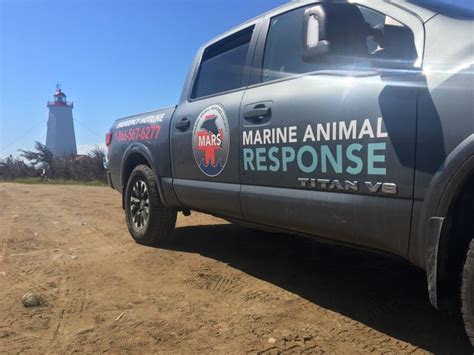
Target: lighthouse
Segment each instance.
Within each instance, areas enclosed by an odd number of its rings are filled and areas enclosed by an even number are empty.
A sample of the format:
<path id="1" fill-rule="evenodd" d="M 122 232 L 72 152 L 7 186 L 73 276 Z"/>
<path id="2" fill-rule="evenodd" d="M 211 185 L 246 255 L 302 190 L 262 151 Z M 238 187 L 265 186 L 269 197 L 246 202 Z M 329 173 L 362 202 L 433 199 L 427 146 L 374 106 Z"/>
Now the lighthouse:
<path id="1" fill-rule="evenodd" d="M 48 101 L 47 105 L 49 112 L 47 127 L 46 147 L 52 152 L 54 156 L 66 156 L 77 155 L 76 143 L 72 111 L 73 107 L 73 103 L 67 101 L 65 94 L 58 85 L 57 86 L 53 101 Z"/>

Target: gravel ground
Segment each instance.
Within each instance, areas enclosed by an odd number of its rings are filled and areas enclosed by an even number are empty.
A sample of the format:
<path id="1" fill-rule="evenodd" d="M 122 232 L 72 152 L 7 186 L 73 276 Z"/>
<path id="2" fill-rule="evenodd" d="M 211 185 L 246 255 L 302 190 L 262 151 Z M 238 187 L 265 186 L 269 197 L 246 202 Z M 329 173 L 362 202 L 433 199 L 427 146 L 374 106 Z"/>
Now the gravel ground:
<path id="1" fill-rule="evenodd" d="M 292 353 L 311 352 L 360 353 L 371 352 L 414 353 L 472 353 L 459 321 L 434 310 L 429 304 L 424 273 L 398 259 L 343 248 L 323 246 L 309 239 L 287 235 L 258 232 L 232 225 L 220 219 L 197 213 L 189 217 L 180 216 L 173 241 L 161 249 L 136 245 L 128 235 L 118 193 L 106 187 L 31 185 L 1 183 L 0 189 L 0 352 L 59 353 L 103 351 L 113 352 L 234 353 Z M 22 303 L 22 296 L 29 291 L 40 297 L 41 306 L 26 308 Z"/>

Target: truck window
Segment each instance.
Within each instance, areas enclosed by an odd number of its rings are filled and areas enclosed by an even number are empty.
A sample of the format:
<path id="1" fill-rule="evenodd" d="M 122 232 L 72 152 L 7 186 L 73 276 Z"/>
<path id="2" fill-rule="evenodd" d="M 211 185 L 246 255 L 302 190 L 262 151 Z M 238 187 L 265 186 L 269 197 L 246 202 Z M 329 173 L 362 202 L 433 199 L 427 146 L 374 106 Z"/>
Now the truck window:
<path id="1" fill-rule="evenodd" d="M 341 4 L 332 4 L 333 8 L 329 13 L 331 17 L 331 27 L 328 26 L 328 31 L 331 35 L 332 55 L 322 56 L 315 62 L 305 62 L 301 56 L 302 50 L 301 43 L 304 10 L 315 5 L 302 7 L 272 18 L 266 42 L 262 72 L 262 81 L 273 80 L 293 75 L 325 70 L 364 70 L 375 67 L 380 68 L 403 69 L 412 68 L 417 58 L 414 36 L 410 29 L 399 22 L 381 13 L 359 5 L 339 3 Z M 348 21 L 348 14 L 352 17 Z M 350 6 L 352 11 L 347 11 Z"/>
<path id="2" fill-rule="evenodd" d="M 242 87 L 242 83 L 243 75 L 248 53 L 249 45 L 254 28 L 253 26 L 228 37 L 206 48 L 203 54 L 198 74 L 193 87 L 191 98 L 193 99 L 218 93 Z"/>

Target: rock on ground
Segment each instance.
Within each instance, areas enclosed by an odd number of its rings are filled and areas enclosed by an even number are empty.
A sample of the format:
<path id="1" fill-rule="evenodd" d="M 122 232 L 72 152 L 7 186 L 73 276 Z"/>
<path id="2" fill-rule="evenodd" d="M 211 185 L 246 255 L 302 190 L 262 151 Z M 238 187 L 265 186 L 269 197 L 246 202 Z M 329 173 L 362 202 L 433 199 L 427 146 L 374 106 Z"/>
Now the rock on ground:
<path id="1" fill-rule="evenodd" d="M 22 300 L 24 306 L 27 307 L 36 307 L 40 305 L 40 297 L 32 293 L 27 293 L 23 295 Z"/>

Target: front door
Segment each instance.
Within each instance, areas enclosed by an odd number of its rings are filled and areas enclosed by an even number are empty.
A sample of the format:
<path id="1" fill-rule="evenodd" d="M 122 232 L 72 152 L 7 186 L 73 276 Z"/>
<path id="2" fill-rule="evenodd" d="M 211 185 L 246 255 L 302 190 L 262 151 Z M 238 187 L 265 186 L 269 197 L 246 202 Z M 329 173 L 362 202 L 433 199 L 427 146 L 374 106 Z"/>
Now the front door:
<path id="1" fill-rule="evenodd" d="M 301 56 L 301 31 L 304 13 L 308 7 L 299 8 L 268 20 L 266 42 L 260 58 L 257 50 L 256 59 L 261 61 L 261 76 L 255 85 L 246 91 L 243 98 L 241 119 L 242 181 L 242 208 L 245 219 L 271 226 L 339 241 L 381 249 L 404 255 L 407 250 L 411 214 L 415 152 L 417 72 L 389 67 L 387 61 L 398 63 L 397 52 L 398 40 L 414 39 L 410 29 L 378 12 L 346 3 L 331 11 L 332 16 L 337 16 L 339 9 L 344 18 L 327 20 L 338 25 L 334 41 L 340 40 L 338 58 L 312 63 L 304 62 Z M 366 27 L 379 28 L 387 41 L 366 37 L 364 43 L 358 40 L 357 29 Z M 416 59 L 414 47 L 408 48 L 404 42 L 405 52 L 399 54 L 413 63 Z M 385 69 L 374 68 L 382 62 Z M 355 57 L 365 52 L 361 59 Z M 404 63 L 404 69 L 411 66 Z"/>

